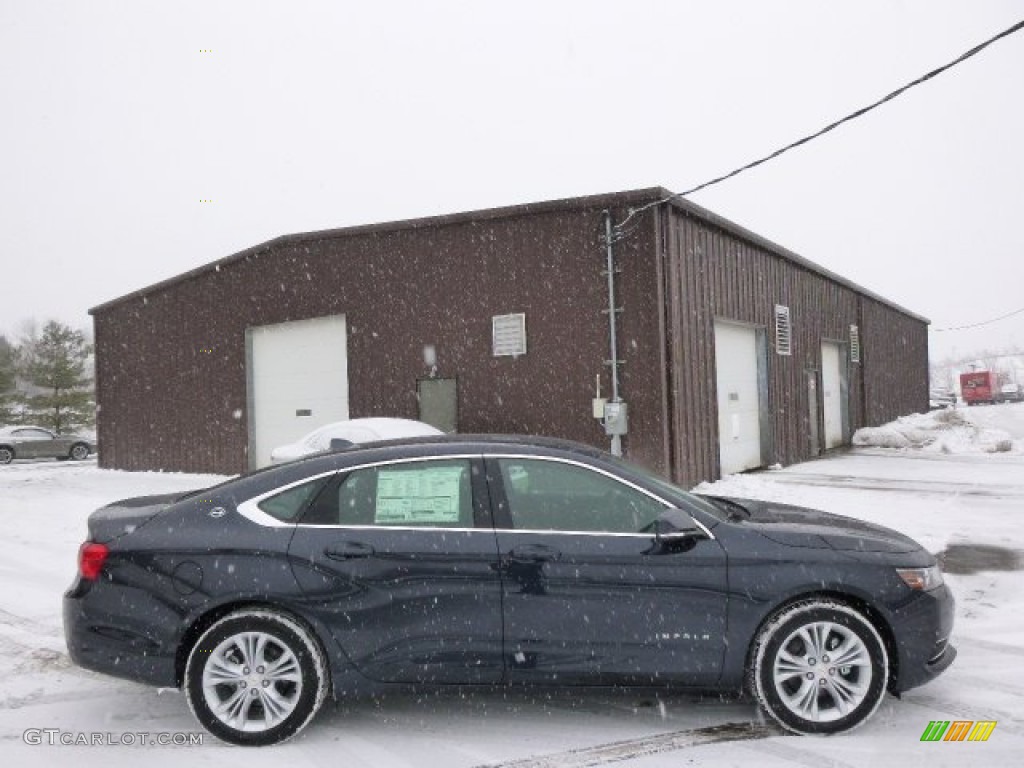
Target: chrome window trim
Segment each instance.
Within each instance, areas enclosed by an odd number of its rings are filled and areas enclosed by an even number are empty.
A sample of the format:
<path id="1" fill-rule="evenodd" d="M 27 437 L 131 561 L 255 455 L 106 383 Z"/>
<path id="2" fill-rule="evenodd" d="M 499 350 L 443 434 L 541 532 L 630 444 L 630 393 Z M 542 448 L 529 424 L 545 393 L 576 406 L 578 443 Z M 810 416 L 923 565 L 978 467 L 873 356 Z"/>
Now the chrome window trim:
<path id="1" fill-rule="evenodd" d="M 309 476 L 283 486 L 279 486 L 270 491 L 250 498 L 238 504 L 237 509 L 239 514 L 252 522 L 264 527 L 285 528 L 298 528 L 296 524 L 280 520 L 260 509 L 258 505 L 264 500 L 288 491 L 296 487 L 338 474 L 339 469 L 329 471 Z"/>
<path id="2" fill-rule="evenodd" d="M 257 505 L 265 499 L 287 491 L 295 487 L 320 479 L 338 474 L 376 467 L 430 461 L 490 459 L 516 459 L 545 461 L 566 464 L 597 473 L 650 497 L 668 509 L 674 506 L 658 495 L 608 471 L 574 459 L 525 453 L 500 453 L 435 455 L 373 461 L 335 469 L 307 477 L 246 500 L 237 505 L 238 513 L 252 522 L 265 527 L 352 530 L 379 530 L 448 532 L 453 533 L 480 532 L 495 534 L 502 533 L 540 535 L 602 536 L 607 537 L 653 539 L 655 534 L 643 533 L 502 528 L 475 528 L 424 526 L 398 526 L 297 524 L 281 521 L 262 511 Z M 709 540 L 716 540 L 714 534 L 699 520 L 690 515 L 692 520 Z"/>
<path id="3" fill-rule="evenodd" d="M 318 528 L 349 528 L 347 527 L 397 530 L 398 526 L 356 526 L 304 525 L 281 521 L 258 508 L 259 503 L 266 499 L 315 480 L 343 473 L 380 466 L 427 461 L 460 460 L 480 459 L 480 454 L 455 454 L 443 456 L 412 457 L 377 461 L 337 468 L 302 479 L 276 488 L 268 492 L 252 497 L 237 505 L 238 513 L 252 522 L 265 527 Z M 416 530 L 486 530 L 484 529 L 448 529 L 437 527 L 411 527 Z"/>
<path id="4" fill-rule="evenodd" d="M 347 524 L 332 525 L 328 524 L 303 524 L 295 526 L 296 528 L 313 529 L 384 531 L 407 531 L 453 533 L 486 533 L 494 535 L 494 528 L 470 528 L 427 526 L 401 526 L 379 525 Z"/>
<path id="5" fill-rule="evenodd" d="M 599 467 L 575 460 L 557 456 L 542 456 L 531 454 L 485 454 L 485 458 L 492 458 L 497 459 L 506 458 L 548 461 L 572 465 L 603 475 L 614 481 L 626 486 L 647 496 L 662 504 L 666 509 L 673 508 L 672 504 L 656 494 L 610 472 Z M 548 533 L 572 535 L 586 535 L 619 536 L 653 538 L 653 534 L 581 531 L 538 530 L 530 529 L 494 529 L 500 532 L 513 532 Z M 715 536 L 702 522 L 690 515 L 693 521 L 709 539 L 714 540 Z"/>

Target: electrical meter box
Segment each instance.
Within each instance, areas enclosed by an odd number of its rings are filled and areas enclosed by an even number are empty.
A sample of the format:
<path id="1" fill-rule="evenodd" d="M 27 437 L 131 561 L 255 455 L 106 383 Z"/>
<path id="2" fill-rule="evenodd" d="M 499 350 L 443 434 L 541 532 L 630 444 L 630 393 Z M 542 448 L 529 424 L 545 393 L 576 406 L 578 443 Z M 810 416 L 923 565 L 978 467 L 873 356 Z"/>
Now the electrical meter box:
<path id="1" fill-rule="evenodd" d="M 604 409 L 604 422 L 605 432 L 607 436 L 623 435 L 627 434 L 628 428 L 628 411 L 626 402 L 617 402 L 613 401 L 605 404 Z"/>

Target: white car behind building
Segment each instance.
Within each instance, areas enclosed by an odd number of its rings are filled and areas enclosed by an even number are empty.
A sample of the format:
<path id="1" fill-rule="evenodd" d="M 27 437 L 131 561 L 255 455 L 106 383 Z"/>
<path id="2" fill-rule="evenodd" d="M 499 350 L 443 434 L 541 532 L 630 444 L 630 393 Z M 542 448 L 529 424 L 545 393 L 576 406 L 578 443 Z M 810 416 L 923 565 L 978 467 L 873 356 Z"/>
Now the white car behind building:
<path id="1" fill-rule="evenodd" d="M 331 423 L 314 430 L 296 442 L 276 447 L 271 453 L 271 463 L 281 463 L 298 459 L 305 456 L 330 450 L 332 440 L 342 440 L 348 443 L 356 444 L 403 438 L 442 435 L 441 431 L 430 425 L 419 421 L 399 418 L 373 417 L 354 419 Z"/>

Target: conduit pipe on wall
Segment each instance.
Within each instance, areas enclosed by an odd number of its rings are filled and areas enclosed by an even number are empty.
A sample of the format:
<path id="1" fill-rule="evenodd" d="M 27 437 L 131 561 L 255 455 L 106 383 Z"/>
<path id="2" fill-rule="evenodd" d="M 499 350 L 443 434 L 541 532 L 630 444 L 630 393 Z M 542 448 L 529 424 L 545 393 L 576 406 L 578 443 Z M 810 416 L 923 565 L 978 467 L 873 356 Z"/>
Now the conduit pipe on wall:
<path id="1" fill-rule="evenodd" d="M 607 308 L 609 331 L 609 349 L 610 355 L 607 363 L 611 368 L 612 400 L 616 414 L 622 401 L 620 394 L 619 373 L 619 367 L 620 363 L 617 352 L 617 315 L 620 310 L 616 305 L 614 275 L 615 277 L 615 267 L 613 247 L 613 232 L 612 215 L 608 209 L 603 212 L 605 223 L 606 269 L 608 307 Z M 621 437 L 621 432 L 614 428 L 610 429 L 606 415 L 606 431 L 611 437 L 611 453 L 616 456 L 622 456 Z"/>

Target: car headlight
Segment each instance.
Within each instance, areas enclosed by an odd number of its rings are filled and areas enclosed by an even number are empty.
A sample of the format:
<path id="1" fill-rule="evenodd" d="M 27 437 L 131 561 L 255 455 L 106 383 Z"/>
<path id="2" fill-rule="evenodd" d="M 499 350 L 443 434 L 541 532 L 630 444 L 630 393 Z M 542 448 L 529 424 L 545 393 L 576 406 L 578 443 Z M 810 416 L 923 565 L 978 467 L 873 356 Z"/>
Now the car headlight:
<path id="1" fill-rule="evenodd" d="M 923 568 L 897 568 L 896 571 L 899 576 L 908 587 L 915 590 L 926 591 L 934 589 L 942 585 L 943 581 L 942 573 L 937 565 Z"/>

